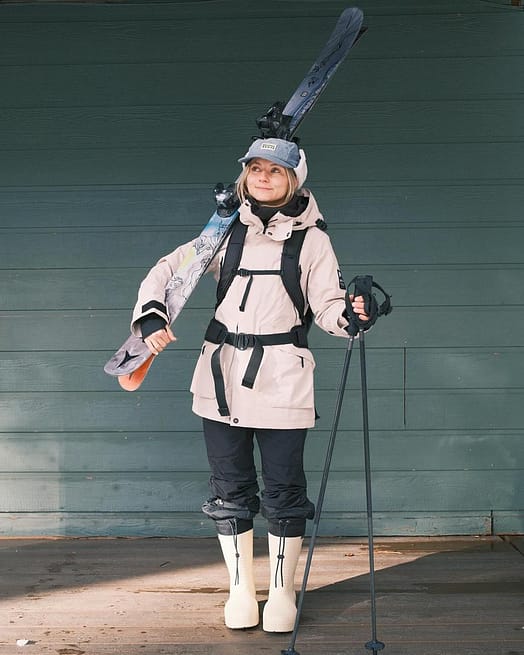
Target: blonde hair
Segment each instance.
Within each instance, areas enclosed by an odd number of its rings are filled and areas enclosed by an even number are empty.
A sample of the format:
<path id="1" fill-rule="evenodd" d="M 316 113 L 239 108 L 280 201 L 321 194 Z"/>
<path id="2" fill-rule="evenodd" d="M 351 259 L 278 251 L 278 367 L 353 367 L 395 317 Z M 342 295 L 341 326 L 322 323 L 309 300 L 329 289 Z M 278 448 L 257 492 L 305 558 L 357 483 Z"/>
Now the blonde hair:
<path id="1" fill-rule="evenodd" d="M 283 167 L 286 174 L 288 185 L 288 191 L 280 206 L 284 206 L 289 203 L 298 190 L 299 186 L 297 176 L 292 168 Z M 236 188 L 237 194 L 241 202 L 244 202 L 249 195 L 247 187 L 247 178 L 251 161 L 248 161 L 244 167 L 236 183 Z"/>

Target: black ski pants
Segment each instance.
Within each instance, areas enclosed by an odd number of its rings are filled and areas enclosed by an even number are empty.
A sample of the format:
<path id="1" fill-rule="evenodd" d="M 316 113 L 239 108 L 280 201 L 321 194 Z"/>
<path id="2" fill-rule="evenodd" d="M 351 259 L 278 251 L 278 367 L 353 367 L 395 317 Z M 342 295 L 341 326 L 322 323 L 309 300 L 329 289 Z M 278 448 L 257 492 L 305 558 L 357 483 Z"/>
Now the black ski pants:
<path id="1" fill-rule="evenodd" d="M 210 486 L 213 496 L 201 507 L 205 513 L 216 521 L 218 532 L 228 533 L 227 525 L 234 519 L 237 523 L 238 533 L 251 528 L 253 519 L 259 510 L 268 521 L 268 530 L 279 537 L 283 532 L 288 536 L 304 536 L 306 520 L 314 517 L 314 506 L 307 497 L 307 486 L 303 463 L 303 455 L 307 429 L 255 429 L 232 426 L 226 423 L 203 419 L 204 434 L 211 473 Z M 254 454 L 254 442 L 255 438 L 261 455 L 262 478 L 264 485 L 260 501 L 258 495 L 259 489 Z"/>

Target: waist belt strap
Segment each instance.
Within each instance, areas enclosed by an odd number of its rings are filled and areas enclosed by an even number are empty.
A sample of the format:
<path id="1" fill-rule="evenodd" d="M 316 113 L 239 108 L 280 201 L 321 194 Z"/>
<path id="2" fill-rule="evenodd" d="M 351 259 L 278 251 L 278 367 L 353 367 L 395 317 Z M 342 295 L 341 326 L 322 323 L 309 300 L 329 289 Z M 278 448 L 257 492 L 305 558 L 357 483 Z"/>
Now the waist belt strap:
<path id="1" fill-rule="evenodd" d="M 208 326 L 205 336 L 205 340 L 219 345 L 211 357 L 211 366 L 214 382 L 219 414 L 223 416 L 229 416 L 230 412 L 226 400 L 224 380 L 221 367 L 220 358 L 223 345 L 226 343 L 240 350 L 253 349 L 242 382 L 242 386 L 252 389 L 262 361 L 265 346 L 289 344 L 293 344 L 298 347 L 307 347 L 307 330 L 305 326 L 295 326 L 290 332 L 261 335 L 229 332 L 225 325 L 213 318 Z"/>

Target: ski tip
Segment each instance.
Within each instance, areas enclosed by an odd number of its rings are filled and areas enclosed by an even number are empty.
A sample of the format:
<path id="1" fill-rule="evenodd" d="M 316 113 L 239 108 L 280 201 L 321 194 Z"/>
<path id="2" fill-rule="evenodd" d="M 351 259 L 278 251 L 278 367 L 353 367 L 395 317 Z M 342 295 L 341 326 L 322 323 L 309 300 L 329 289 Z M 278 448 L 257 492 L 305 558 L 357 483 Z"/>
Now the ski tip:
<path id="1" fill-rule="evenodd" d="M 348 20 L 352 22 L 362 22 L 364 15 L 363 11 L 358 7 L 348 7 L 340 14 L 340 19 L 344 19 Z"/>
<path id="2" fill-rule="evenodd" d="M 135 391 L 140 387 L 146 376 L 150 367 L 154 360 L 155 355 L 151 355 L 140 367 L 128 374 L 118 376 L 119 385 L 126 391 Z"/>
<path id="3" fill-rule="evenodd" d="M 347 7 L 347 8 L 343 10 L 342 14 L 350 14 L 356 16 L 363 16 L 363 11 L 360 7 L 354 6 L 352 7 Z"/>
<path id="4" fill-rule="evenodd" d="M 364 14 L 360 8 L 356 7 L 351 7 L 343 11 L 339 18 L 337 25 L 342 25 L 345 33 L 348 34 L 354 34 L 352 45 L 356 43 L 367 29 L 367 27 L 363 26 Z"/>

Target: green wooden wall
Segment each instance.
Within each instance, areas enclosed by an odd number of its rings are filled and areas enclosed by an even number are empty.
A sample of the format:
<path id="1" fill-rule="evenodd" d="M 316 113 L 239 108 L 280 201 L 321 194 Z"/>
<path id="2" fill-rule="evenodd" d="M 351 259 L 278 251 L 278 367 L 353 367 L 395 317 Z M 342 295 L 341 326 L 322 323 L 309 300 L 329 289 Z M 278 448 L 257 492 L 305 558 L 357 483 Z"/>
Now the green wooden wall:
<path id="1" fill-rule="evenodd" d="M 217 2 L 27 3 L 0 6 L 0 535 L 211 535 L 214 529 L 198 510 L 207 493 L 207 466 L 198 420 L 190 410 L 189 380 L 212 304 L 212 283 L 203 283 L 175 327 L 180 341 L 157 362 L 141 391 L 127 394 L 102 372 L 103 364 L 125 337 L 138 283 L 157 257 L 196 234 L 213 210 L 211 190 L 217 181 L 232 182 L 254 129 L 254 121 L 274 100 L 287 98 L 311 63 L 344 5 L 341 1 Z M 346 279 L 369 272 L 392 293 L 395 309 L 367 337 L 371 442 L 376 533 L 383 535 L 523 532 L 524 524 L 524 344 L 524 12 L 504 0 L 361 0 L 369 30 L 300 131 L 310 162 L 309 182 L 323 207 Z M 362 535 L 366 530 L 358 359 L 354 357 L 320 530 L 322 534 Z M 307 466 L 312 499 L 317 495 L 345 344 L 315 329 L 311 337 L 318 363 L 318 423 L 307 444 Z"/>

